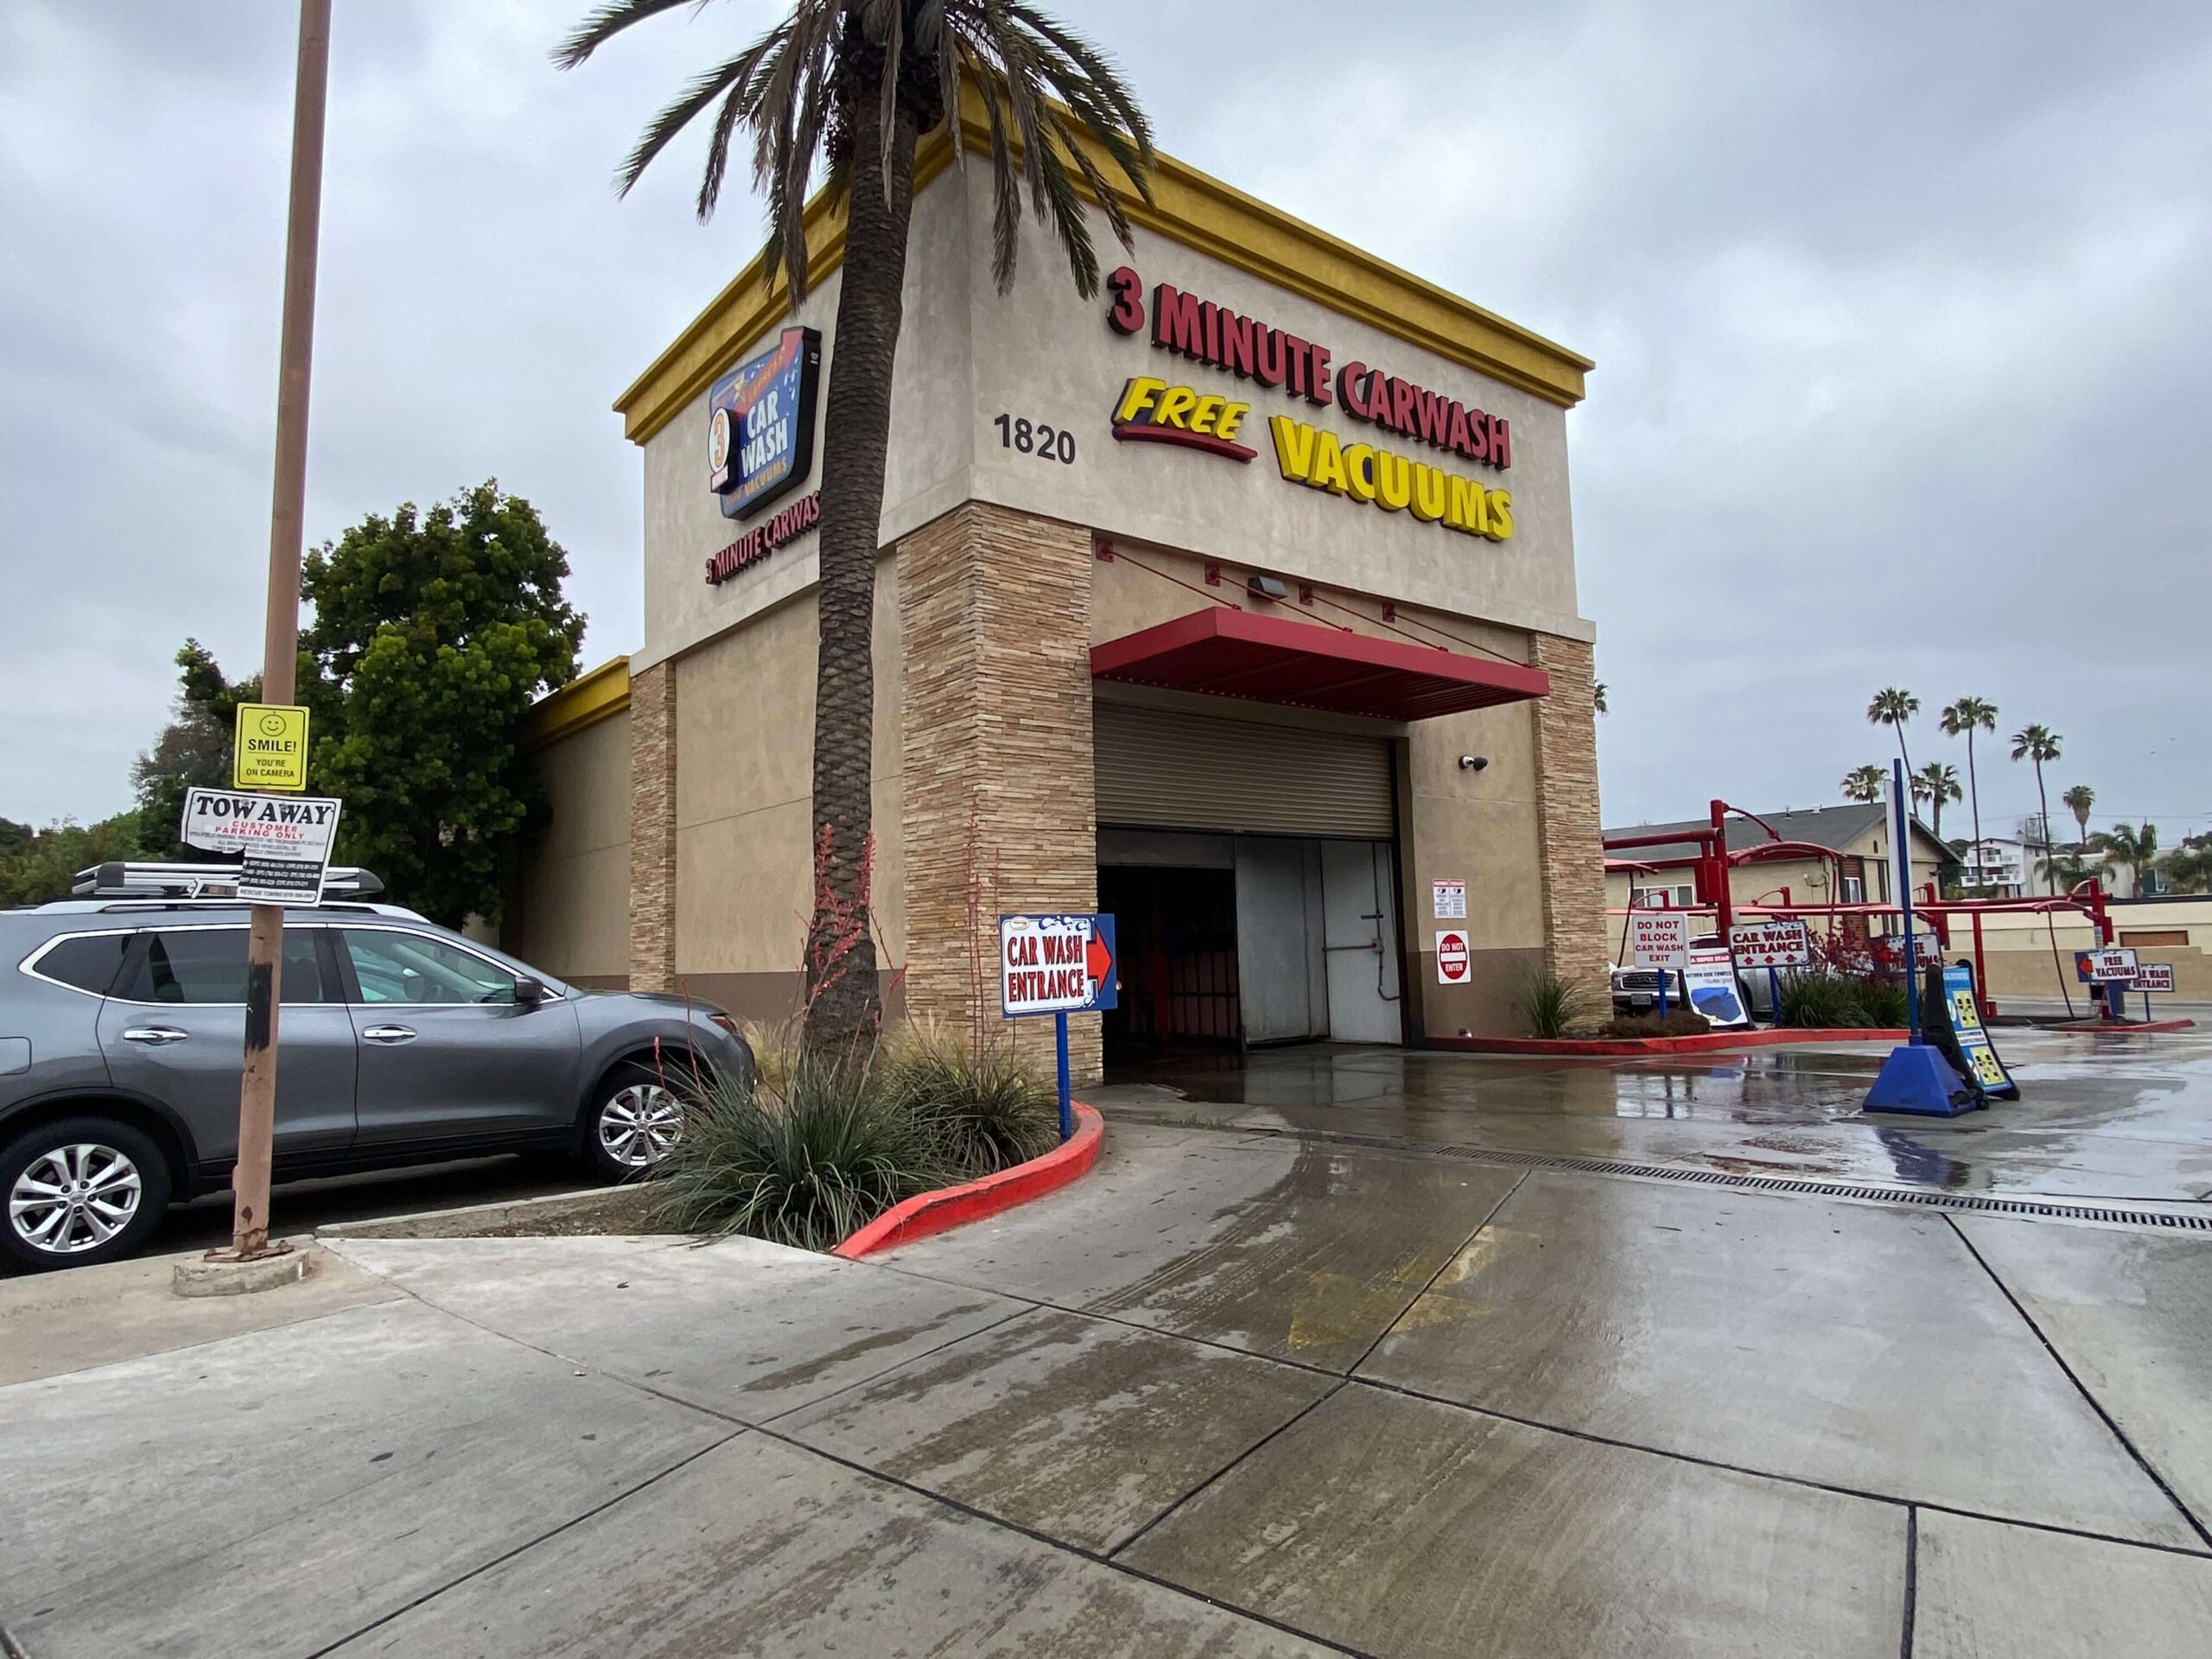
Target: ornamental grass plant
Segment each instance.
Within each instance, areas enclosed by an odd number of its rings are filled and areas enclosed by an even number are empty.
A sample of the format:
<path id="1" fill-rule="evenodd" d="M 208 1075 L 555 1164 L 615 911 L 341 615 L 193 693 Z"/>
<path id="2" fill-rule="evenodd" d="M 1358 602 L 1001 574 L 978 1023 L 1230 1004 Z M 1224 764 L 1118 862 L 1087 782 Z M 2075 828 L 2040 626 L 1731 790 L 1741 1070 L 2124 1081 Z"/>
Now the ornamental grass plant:
<path id="1" fill-rule="evenodd" d="M 1523 971 L 1515 986 L 1513 995 L 1514 1007 L 1529 1037 L 1553 1039 L 1568 1037 L 1589 1021 L 1594 1011 L 1592 995 L 1585 985 L 1551 969 L 1531 967 Z"/>
<path id="2" fill-rule="evenodd" d="M 741 1234 L 805 1249 L 826 1251 L 898 1203 L 932 1189 L 980 1178 L 1040 1154 L 1058 1141 L 1055 1094 L 1008 1046 L 969 1045 L 934 1027 L 908 1027 L 892 1036 L 830 1051 L 807 1043 L 796 1020 L 787 1027 L 749 1029 L 757 1065 L 752 1082 L 718 1073 L 707 1078 L 687 1110 L 683 1137 L 651 1174 L 658 1191 L 653 1219 L 670 1230 L 718 1236 Z"/>

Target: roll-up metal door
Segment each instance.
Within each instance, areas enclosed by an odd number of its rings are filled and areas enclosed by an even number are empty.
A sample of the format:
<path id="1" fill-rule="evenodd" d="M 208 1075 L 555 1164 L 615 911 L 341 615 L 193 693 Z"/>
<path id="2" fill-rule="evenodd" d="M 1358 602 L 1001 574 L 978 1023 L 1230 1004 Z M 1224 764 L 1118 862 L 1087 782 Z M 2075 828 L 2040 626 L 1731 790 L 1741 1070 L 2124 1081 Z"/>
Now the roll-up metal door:
<path id="1" fill-rule="evenodd" d="M 1095 709 L 1096 803 L 1098 823 L 1261 834 L 1389 838 L 1395 831 L 1391 764 L 1387 741 L 1334 732 L 1252 723 L 1102 702 Z"/>

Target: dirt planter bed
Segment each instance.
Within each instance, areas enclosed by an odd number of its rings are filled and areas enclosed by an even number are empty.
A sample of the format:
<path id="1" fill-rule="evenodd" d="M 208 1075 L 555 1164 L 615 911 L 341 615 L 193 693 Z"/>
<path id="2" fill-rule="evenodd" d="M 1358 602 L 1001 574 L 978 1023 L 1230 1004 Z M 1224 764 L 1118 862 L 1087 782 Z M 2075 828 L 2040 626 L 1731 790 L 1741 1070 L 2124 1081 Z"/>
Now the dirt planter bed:
<path id="1" fill-rule="evenodd" d="M 1897 1044 L 1908 1041 L 1908 1033 L 1901 1028 L 1787 1028 L 1735 1032 L 1723 1031 L 1675 1037 L 1567 1039 L 1561 1039 L 1461 1037 L 1431 1037 L 1427 1046 L 1445 1051 L 1499 1055 L 1599 1058 L 1694 1053 L 1774 1046 L 1867 1042 Z"/>
<path id="2" fill-rule="evenodd" d="M 1096 1163 L 1103 1145 L 1103 1119 L 1093 1107 L 1076 1103 L 1077 1126 L 1072 1138 L 1038 1158 L 969 1183 L 920 1194 L 893 1207 L 845 1239 L 830 1254 L 854 1260 L 993 1216 L 1071 1184 L 1085 1174 Z"/>

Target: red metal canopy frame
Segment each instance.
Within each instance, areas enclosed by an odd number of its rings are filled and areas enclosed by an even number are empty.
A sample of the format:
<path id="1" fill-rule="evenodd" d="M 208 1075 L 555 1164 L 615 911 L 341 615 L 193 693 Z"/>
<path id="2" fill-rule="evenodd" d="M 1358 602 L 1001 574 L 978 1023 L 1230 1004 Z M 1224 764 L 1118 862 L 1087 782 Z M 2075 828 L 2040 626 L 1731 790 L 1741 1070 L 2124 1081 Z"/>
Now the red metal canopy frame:
<path id="1" fill-rule="evenodd" d="M 1091 650 L 1094 678 L 1408 722 L 1549 695 L 1550 681 L 1545 671 L 1520 664 L 1490 661 L 1436 647 L 1387 640 L 1313 624 L 1221 607 L 1196 613 L 1101 644 Z"/>

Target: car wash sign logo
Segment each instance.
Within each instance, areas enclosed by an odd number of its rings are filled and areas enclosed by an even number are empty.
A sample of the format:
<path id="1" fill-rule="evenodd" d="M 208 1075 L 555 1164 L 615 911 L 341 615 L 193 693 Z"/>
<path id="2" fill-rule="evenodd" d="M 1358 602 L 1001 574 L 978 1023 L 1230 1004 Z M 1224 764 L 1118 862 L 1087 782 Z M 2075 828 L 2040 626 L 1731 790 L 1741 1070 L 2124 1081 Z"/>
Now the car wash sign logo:
<path id="1" fill-rule="evenodd" d="M 814 329 L 791 327 L 782 331 L 777 347 L 739 366 L 713 387 L 709 395 L 709 459 L 711 489 L 720 496 L 725 518 L 747 518 L 810 475 L 822 338 Z"/>
<path id="2" fill-rule="evenodd" d="M 1114 919 L 1110 915 L 1076 913 L 1001 916 L 1001 1008 L 1006 1017 L 1101 1011 L 1116 1007 Z"/>
<path id="3" fill-rule="evenodd" d="M 1464 471 L 1463 462 L 1503 473 L 1513 461 L 1510 422 L 1362 362 L 1348 362 L 1332 371 L 1329 348 L 1163 283 L 1147 294 L 1141 276 L 1126 265 L 1109 276 L 1109 326 L 1128 337 L 1149 328 L 1152 346 L 1317 408 L 1332 408 L 1402 442 L 1348 441 L 1329 429 L 1281 413 L 1267 420 L 1282 480 L 1491 541 L 1506 541 L 1514 532 L 1511 493 Z M 1117 441 L 1168 443 L 1248 462 L 1259 452 L 1239 438 L 1252 403 L 1154 375 L 1128 379 L 1112 410 L 1111 429 Z"/>

